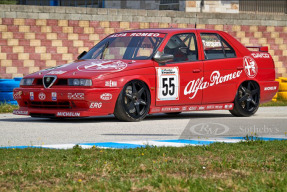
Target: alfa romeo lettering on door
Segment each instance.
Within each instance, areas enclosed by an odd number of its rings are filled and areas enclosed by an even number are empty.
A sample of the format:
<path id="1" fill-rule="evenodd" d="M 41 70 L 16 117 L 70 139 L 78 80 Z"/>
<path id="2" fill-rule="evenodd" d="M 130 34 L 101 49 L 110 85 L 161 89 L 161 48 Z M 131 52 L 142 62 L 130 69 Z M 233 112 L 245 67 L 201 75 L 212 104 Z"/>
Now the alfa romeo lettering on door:
<path id="1" fill-rule="evenodd" d="M 157 95 L 157 99 L 158 101 L 165 100 L 178 100 L 179 98 L 179 75 L 179 71 L 178 67 L 158 67 L 157 69 L 156 67 L 157 75 L 157 90 L 158 88 Z"/>

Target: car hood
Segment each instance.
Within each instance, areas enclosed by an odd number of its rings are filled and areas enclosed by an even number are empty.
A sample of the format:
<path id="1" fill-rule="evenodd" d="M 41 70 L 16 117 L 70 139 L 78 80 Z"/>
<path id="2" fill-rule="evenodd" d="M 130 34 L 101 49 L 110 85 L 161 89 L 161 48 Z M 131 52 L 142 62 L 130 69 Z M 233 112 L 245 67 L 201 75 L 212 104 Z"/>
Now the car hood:
<path id="1" fill-rule="evenodd" d="M 153 61 L 149 60 L 104 60 L 100 59 L 96 60 L 95 59 L 91 60 L 81 60 L 66 64 L 39 71 L 29 75 L 25 77 L 30 78 L 41 78 L 44 76 L 51 75 L 56 76 L 59 78 L 90 78 L 95 79 L 93 78 L 102 77 L 114 73 L 118 73 L 129 70 L 134 70 L 134 69 L 150 67 L 154 66 Z"/>

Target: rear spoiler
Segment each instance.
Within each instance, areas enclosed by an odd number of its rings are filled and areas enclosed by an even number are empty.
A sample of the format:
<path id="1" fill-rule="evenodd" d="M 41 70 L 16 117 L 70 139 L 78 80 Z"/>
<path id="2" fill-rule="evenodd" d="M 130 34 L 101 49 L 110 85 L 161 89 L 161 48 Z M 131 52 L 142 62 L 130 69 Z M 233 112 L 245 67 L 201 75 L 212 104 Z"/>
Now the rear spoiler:
<path id="1" fill-rule="evenodd" d="M 258 49 L 258 51 L 263 52 L 268 52 L 268 46 L 246 46 L 246 48 L 251 49 Z"/>

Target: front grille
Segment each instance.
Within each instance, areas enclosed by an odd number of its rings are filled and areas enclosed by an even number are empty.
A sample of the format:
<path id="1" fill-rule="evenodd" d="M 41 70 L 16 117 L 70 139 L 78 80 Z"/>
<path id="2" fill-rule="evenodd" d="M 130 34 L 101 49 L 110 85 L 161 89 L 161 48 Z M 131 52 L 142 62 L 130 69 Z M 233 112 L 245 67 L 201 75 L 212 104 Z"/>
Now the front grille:
<path id="1" fill-rule="evenodd" d="M 53 87 L 56 86 L 67 86 L 68 84 L 68 79 L 58 79 L 54 82 Z M 34 84 L 38 85 L 43 86 L 43 79 L 41 78 L 35 80 L 36 83 Z"/>
<path id="2" fill-rule="evenodd" d="M 67 101 L 63 102 L 35 102 L 33 101 L 28 104 L 30 108 L 38 108 L 59 109 L 71 109 L 72 107 L 71 103 Z"/>
<path id="3" fill-rule="evenodd" d="M 43 83 L 45 88 L 49 88 L 50 87 L 54 84 L 57 79 L 57 76 L 44 76 L 43 79 Z"/>

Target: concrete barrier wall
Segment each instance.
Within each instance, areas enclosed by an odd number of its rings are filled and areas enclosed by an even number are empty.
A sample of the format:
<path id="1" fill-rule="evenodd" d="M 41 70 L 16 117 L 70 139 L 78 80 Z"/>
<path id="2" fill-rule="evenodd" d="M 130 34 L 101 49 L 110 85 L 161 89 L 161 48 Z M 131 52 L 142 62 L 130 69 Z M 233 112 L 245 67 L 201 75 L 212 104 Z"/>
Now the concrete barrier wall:
<path id="1" fill-rule="evenodd" d="M 83 50 L 88 50 L 108 34 L 129 29 L 148 28 L 166 28 L 170 27 L 189 28 L 193 28 L 195 23 L 197 23 L 197 28 L 204 28 L 222 30 L 229 32 L 246 46 L 259 45 L 268 46 L 276 65 L 277 76 L 287 76 L 287 16 L 283 15 L 265 15 L 243 14 L 193 13 L 170 11 L 140 10 L 116 9 L 80 8 L 70 7 L 21 6 L 17 5 L 0 5 L 0 78 L 9 78 L 26 75 L 48 67 L 51 67 L 73 61 Z"/>

